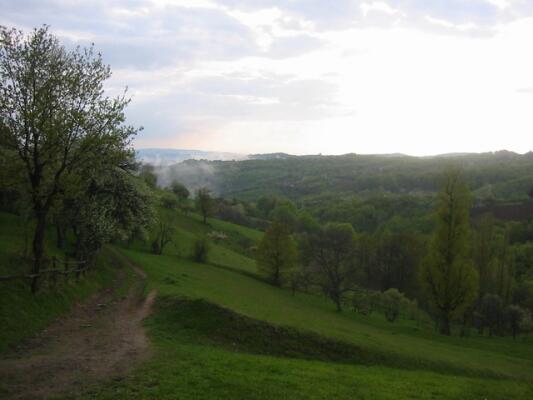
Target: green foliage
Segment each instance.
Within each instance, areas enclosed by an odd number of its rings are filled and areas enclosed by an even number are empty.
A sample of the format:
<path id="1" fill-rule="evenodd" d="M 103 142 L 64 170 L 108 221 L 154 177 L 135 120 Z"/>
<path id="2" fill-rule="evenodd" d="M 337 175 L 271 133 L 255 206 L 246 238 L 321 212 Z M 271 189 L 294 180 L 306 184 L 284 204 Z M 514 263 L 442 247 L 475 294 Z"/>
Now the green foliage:
<path id="1" fill-rule="evenodd" d="M 404 295 L 400 293 L 397 289 L 391 288 L 383 293 L 383 297 L 385 309 L 385 316 L 389 322 L 394 322 L 398 317 L 403 303 L 407 300 Z"/>
<path id="2" fill-rule="evenodd" d="M 510 329 L 514 340 L 517 336 L 522 330 L 527 333 L 527 320 L 531 318 L 531 314 L 528 309 L 524 309 L 516 305 L 509 305 L 505 310 L 505 317 Z"/>
<path id="3" fill-rule="evenodd" d="M 313 282 L 320 286 L 324 294 L 330 298 L 334 303 L 338 311 L 341 311 L 344 292 L 345 293 L 352 290 L 355 282 L 356 272 L 354 262 L 355 240 L 355 233 L 351 224 L 341 223 L 330 223 L 316 233 L 312 233 L 305 236 L 303 241 L 301 250 L 304 263 L 310 266 Z"/>
<path id="4" fill-rule="evenodd" d="M 170 186 L 171 191 L 173 192 L 180 201 L 183 201 L 189 198 L 190 194 L 189 190 L 182 184 L 181 183 L 177 181 L 173 181 Z"/>
<path id="5" fill-rule="evenodd" d="M 50 213 L 61 194 L 70 191 L 77 181 L 82 185 L 87 183 L 89 176 L 96 180 L 102 171 L 116 168 L 133 169 L 133 152 L 129 147 L 132 136 L 138 131 L 125 123 L 124 111 L 130 100 L 123 95 L 115 98 L 109 98 L 104 95 L 104 83 L 111 75 L 110 67 L 104 65 L 100 55 L 94 53 L 93 48 L 66 50 L 44 25 L 27 36 L 21 31 L 0 27 L 0 123 L 2 134 L 1 146 L 18 155 L 18 164 L 25 173 L 20 175 L 23 194 L 30 199 L 31 208 L 36 219 L 33 241 L 33 272 L 38 273 L 44 258 L 44 245 L 46 228 Z M 85 211 L 93 217 L 105 212 L 103 204 L 91 204 L 92 208 Z M 101 220 L 98 231 L 108 231 Z M 93 244 L 89 238 L 85 243 L 92 249 Z"/>
<path id="6" fill-rule="evenodd" d="M 291 202 L 285 201 L 283 202 L 278 202 L 275 208 L 271 211 L 269 216 L 272 221 L 282 223 L 284 224 L 292 230 L 293 230 L 297 227 L 298 221 L 297 211 L 294 205 Z"/>
<path id="7" fill-rule="evenodd" d="M 155 173 L 155 167 L 149 164 L 141 164 L 139 172 L 140 177 L 151 190 L 156 189 L 157 185 L 157 176 Z"/>
<path id="8" fill-rule="evenodd" d="M 478 285 L 478 276 L 470 259 L 469 236 L 469 212 L 471 200 L 468 188 L 462 177 L 461 172 L 456 170 L 449 170 L 444 177 L 443 187 L 437 198 L 437 207 L 436 212 L 437 226 L 432 242 L 429 256 L 421 271 L 421 282 L 432 307 L 439 317 L 440 333 L 450 335 L 452 318 L 459 315 L 473 302 L 477 295 Z"/>
<path id="9" fill-rule="evenodd" d="M 178 205 L 178 200 L 175 195 L 165 192 L 161 194 L 160 200 L 161 204 L 164 208 L 174 210 L 172 209 L 177 209 Z"/>
<path id="10" fill-rule="evenodd" d="M 500 333 L 502 329 L 504 305 L 502 299 L 498 295 L 490 294 L 486 294 L 481 300 L 480 309 L 482 320 L 483 326 L 488 328 L 490 337 L 495 333 Z"/>
<path id="11" fill-rule="evenodd" d="M 297 253 L 296 246 L 290 234 L 289 228 L 284 224 L 280 222 L 274 222 L 266 231 L 262 239 L 259 243 L 256 253 L 256 260 L 260 273 L 266 277 L 273 285 L 277 286 L 281 285 L 286 272 L 295 266 L 297 259 Z"/>
<path id="12" fill-rule="evenodd" d="M 152 242 L 151 247 L 153 254 L 159 255 L 163 254 L 164 249 L 167 245 L 173 241 L 173 237 L 175 232 L 175 224 L 174 219 L 163 215 L 159 215 L 156 226 L 155 237 Z"/>
<path id="13" fill-rule="evenodd" d="M 213 211 L 214 202 L 213 201 L 210 190 L 204 187 L 199 189 L 196 191 L 195 202 L 197 210 L 201 213 L 203 219 L 203 223 L 207 225 L 207 217 L 211 215 Z"/>

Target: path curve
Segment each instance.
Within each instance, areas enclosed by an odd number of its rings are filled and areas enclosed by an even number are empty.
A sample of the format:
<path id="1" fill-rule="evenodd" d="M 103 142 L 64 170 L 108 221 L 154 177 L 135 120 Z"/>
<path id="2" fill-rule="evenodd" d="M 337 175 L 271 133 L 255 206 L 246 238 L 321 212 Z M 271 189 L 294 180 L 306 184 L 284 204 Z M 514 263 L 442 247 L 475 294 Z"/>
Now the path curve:
<path id="1" fill-rule="evenodd" d="M 142 295 L 147 275 L 142 270 L 131 263 L 126 263 L 134 270 L 135 280 L 124 297 L 118 299 L 117 287 L 106 288 L 74 307 L 68 315 L 54 323 L 39 335 L 5 358 L 0 360 L 0 379 L 8 392 L 7 399 L 27 399 L 46 398 L 63 394 L 74 394 L 82 391 L 92 384 L 108 379 L 120 379 L 130 370 L 149 357 L 150 353 L 149 342 L 142 322 L 149 314 L 156 295 L 154 290 L 144 299 Z M 124 268 L 121 268 L 116 286 L 125 275 Z M 119 256 L 124 261 L 125 257 Z"/>

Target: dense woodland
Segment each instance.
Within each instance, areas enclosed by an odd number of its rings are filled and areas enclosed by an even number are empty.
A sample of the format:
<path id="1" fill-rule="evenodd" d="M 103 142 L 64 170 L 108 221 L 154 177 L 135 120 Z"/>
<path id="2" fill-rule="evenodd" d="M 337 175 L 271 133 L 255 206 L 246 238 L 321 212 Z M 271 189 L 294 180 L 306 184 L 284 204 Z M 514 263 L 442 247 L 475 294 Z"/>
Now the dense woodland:
<path id="1" fill-rule="evenodd" d="M 317 289 L 334 302 L 338 311 L 347 306 L 366 315 L 376 309 L 387 313 L 392 303 L 391 321 L 402 310 L 420 309 L 432 316 L 440 332 L 450 334 L 452 321 L 459 335 L 468 335 L 471 327 L 480 333 L 504 335 L 530 331 L 533 300 L 533 154 L 523 155 L 502 151 L 497 153 L 455 155 L 421 158 L 400 155 L 380 156 L 365 155 L 323 156 L 255 155 L 252 160 L 228 162 L 188 161 L 168 167 L 146 167 L 152 173 L 152 180 L 164 186 L 179 179 L 192 188 L 204 185 L 219 194 L 210 212 L 217 217 L 240 224 L 266 230 L 264 241 L 258 249 L 258 264 L 275 285 L 283 284 L 301 290 Z M 446 226 L 447 221 L 460 219 L 460 226 Z M 448 187 L 453 175 L 457 186 Z M 448 265 L 438 267 L 444 258 Z M 456 238 L 452 242 L 447 242 L 450 235 Z"/>

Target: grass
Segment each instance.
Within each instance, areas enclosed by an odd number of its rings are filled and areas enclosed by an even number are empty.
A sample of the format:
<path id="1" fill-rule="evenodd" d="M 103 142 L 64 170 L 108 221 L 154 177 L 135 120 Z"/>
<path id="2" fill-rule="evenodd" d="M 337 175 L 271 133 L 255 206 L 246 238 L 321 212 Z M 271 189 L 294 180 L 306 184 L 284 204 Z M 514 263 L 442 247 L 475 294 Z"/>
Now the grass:
<path id="1" fill-rule="evenodd" d="M 93 387 L 86 395 L 66 398 L 107 399 L 219 399 L 223 398 L 242 399 L 470 399 L 528 399 L 533 393 L 531 386 L 524 382 L 512 382 L 507 380 L 444 375 L 429 371 L 414 371 L 377 365 L 369 366 L 350 364 L 351 360 L 344 351 L 346 347 L 340 343 L 288 328 L 278 328 L 263 322 L 240 316 L 228 310 L 204 301 L 164 296 L 158 301 L 155 314 L 147 323 L 152 341 L 157 351 L 156 356 L 123 380 L 110 382 Z"/>
<path id="2" fill-rule="evenodd" d="M 0 353 L 4 352 L 18 343 L 42 330 L 60 316 L 69 310 L 74 303 L 82 300 L 91 294 L 100 289 L 111 285 L 116 276 L 115 259 L 105 250 L 100 256 L 98 262 L 98 268 L 90 272 L 77 283 L 72 275 L 65 284 L 63 276 L 58 277 L 59 282 L 56 288 L 43 286 L 34 296 L 29 289 L 29 280 L 19 280 L 0 282 L 0 347 Z M 25 273 L 29 272 L 29 265 L 21 261 L 20 255 L 24 246 L 23 235 L 24 228 L 20 218 L 10 214 L 0 213 L 0 275 L 9 275 Z M 50 254 L 61 255 L 60 251 L 54 248 L 50 242 L 46 244 Z"/>
<path id="3" fill-rule="evenodd" d="M 509 338 L 491 338 L 474 335 L 468 338 L 446 337 L 435 334 L 431 324 L 419 323 L 402 318 L 392 325 L 380 314 L 364 316 L 348 311 L 337 313 L 329 302 L 320 296 L 299 293 L 293 297 L 289 290 L 271 287 L 255 275 L 256 266 L 243 243 L 254 246 L 262 233 L 212 219 L 209 226 L 203 225 L 197 216 L 169 215 L 176 227 L 173 243 L 161 257 L 149 253 L 149 243 L 136 243 L 120 252 L 142 267 L 149 277 L 146 291 L 157 289 L 158 297 L 153 314 L 146 322 L 155 355 L 130 375 L 95 386 L 84 394 L 66 398 L 99 399 L 210 399 L 231 398 L 264 399 L 280 398 L 307 399 L 533 399 L 533 340 L 522 338 L 514 342 Z M 228 239 L 212 246 L 208 265 L 191 262 L 189 252 L 195 240 L 212 230 L 227 232 Z M 23 299 L 11 298 L 24 311 L 33 317 L 38 311 Z M 0 233 L 0 250 L 5 249 L 12 240 Z M 54 316 L 64 309 L 44 303 Z M 17 316 L 12 312 L 8 318 L 16 320 Z M 58 296 L 51 292 L 42 296 Z M 72 300 L 67 294 L 66 305 Z M 9 340 L 16 341 L 12 333 Z M 106 280 L 104 273 L 99 279 Z"/>
<path id="4" fill-rule="evenodd" d="M 148 274 L 150 287 L 157 289 L 161 296 L 184 296 L 195 299 L 201 298 L 246 316 L 273 324 L 292 327 L 316 333 L 361 347 L 371 356 L 375 356 L 376 362 L 384 362 L 389 365 L 407 368 L 427 368 L 439 371 L 448 371 L 480 376 L 497 376 L 527 379 L 533 378 L 533 356 L 531 339 L 522 339 L 515 342 L 508 338 L 493 338 L 474 336 L 469 338 L 445 337 L 435 334 L 426 327 L 418 327 L 415 322 L 402 319 L 393 324 L 386 322 L 383 316 L 376 314 L 369 318 L 347 311 L 338 314 L 329 302 L 317 296 L 298 294 L 293 297 L 290 291 L 273 287 L 251 277 L 211 265 L 202 265 L 168 256 L 158 256 L 132 251 L 123 251 L 127 256 L 145 269 Z"/>

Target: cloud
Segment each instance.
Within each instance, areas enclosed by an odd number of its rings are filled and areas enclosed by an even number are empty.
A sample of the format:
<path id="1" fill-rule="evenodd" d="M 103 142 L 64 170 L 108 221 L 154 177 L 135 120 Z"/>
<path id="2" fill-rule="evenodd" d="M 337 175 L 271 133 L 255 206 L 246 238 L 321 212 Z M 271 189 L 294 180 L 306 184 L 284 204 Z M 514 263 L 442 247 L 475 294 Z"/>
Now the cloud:
<path id="1" fill-rule="evenodd" d="M 340 152 L 397 152 L 422 154 L 441 148 L 445 151 L 475 150 L 477 145 L 489 150 L 517 142 L 515 150 L 529 145 L 522 137 L 533 129 L 529 116 L 532 105 L 529 93 L 532 86 L 533 57 L 528 50 L 533 32 L 533 2 L 524 0 L 197 0 L 98 0 L 87 2 L 68 0 L 0 0 L 0 24 L 28 29 L 46 22 L 67 46 L 94 44 L 114 70 L 113 77 L 105 89 L 114 94 L 127 85 L 133 98 L 127 114 L 130 123 L 146 127 L 135 142 L 140 147 L 168 146 L 244 152 L 289 151 L 297 153 Z M 471 136 L 481 131 L 487 136 L 480 140 Z"/>

